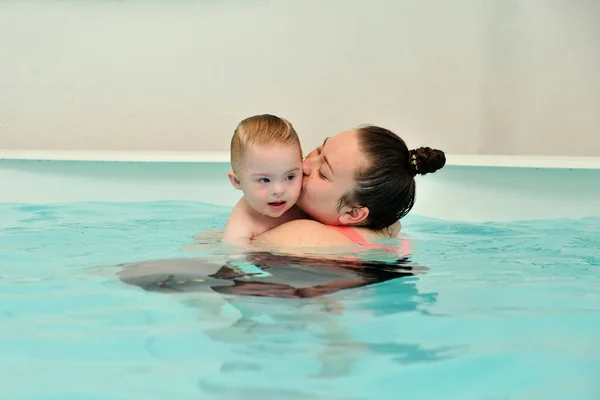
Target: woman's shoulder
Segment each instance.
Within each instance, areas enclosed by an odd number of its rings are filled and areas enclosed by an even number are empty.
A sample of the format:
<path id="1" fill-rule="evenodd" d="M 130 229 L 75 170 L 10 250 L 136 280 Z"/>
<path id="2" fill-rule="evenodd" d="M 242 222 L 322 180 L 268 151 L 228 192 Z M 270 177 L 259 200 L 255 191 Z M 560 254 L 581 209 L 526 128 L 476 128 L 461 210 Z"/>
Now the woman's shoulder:
<path id="1" fill-rule="evenodd" d="M 280 246 L 329 246 L 346 245 L 353 242 L 348 237 L 334 227 L 313 220 L 305 219 L 299 219 L 287 222 L 261 234 L 254 238 L 252 241 Z"/>
<path id="2" fill-rule="evenodd" d="M 378 241 L 382 239 L 393 238 L 398 238 L 400 234 L 401 230 L 401 221 L 397 221 L 388 227 L 383 229 L 379 231 L 375 231 L 371 229 L 362 227 L 354 227 L 353 229 L 359 234 L 368 242 L 373 242 Z"/>

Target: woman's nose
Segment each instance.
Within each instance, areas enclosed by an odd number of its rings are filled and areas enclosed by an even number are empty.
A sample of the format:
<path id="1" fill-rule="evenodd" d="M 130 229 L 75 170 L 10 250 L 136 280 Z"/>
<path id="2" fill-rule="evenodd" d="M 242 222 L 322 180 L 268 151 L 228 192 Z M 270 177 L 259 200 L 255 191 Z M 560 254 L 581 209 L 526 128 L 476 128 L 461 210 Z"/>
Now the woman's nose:
<path id="1" fill-rule="evenodd" d="M 312 164 L 311 159 L 307 157 L 303 162 L 303 174 L 306 176 L 310 176 L 312 169 Z"/>

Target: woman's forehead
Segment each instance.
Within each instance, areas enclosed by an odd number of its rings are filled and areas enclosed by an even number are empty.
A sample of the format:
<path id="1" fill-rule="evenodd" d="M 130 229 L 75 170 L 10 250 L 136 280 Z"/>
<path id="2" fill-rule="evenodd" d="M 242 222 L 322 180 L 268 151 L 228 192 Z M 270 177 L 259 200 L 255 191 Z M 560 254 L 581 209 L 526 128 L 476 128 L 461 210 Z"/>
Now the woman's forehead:
<path id="1" fill-rule="evenodd" d="M 358 142 L 356 133 L 353 131 L 345 131 L 326 138 L 323 143 L 322 147 L 324 151 L 331 152 L 341 152 L 352 149 L 357 146 Z"/>
<path id="2" fill-rule="evenodd" d="M 365 159 L 360 150 L 358 134 L 355 130 L 342 132 L 326 139 L 323 145 L 322 154 L 331 166 L 334 173 L 344 171 L 349 171 L 353 172 L 357 167 L 361 167 L 365 163 Z"/>

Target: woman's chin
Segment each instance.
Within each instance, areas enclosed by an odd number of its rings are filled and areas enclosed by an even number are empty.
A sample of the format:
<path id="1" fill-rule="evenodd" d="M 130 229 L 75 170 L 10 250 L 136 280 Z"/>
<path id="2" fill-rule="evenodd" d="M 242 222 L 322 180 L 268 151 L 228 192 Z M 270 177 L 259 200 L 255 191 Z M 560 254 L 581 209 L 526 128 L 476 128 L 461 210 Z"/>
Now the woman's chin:
<path id="1" fill-rule="evenodd" d="M 319 204 L 314 204 L 304 201 L 302 195 L 301 195 L 296 204 L 297 208 L 301 210 L 306 216 L 308 218 L 326 225 L 336 225 L 338 220 L 337 215 L 333 216 L 327 214 L 323 212 L 323 208 L 318 205 Z"/>

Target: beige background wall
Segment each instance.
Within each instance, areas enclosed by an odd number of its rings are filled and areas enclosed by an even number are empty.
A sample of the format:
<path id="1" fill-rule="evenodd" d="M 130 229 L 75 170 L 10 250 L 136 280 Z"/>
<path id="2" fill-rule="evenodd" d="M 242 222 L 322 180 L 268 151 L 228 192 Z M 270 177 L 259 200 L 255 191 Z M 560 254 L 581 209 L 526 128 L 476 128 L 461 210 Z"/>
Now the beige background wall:
<path id="1" fill-rule="evenodd" d="M 306 147 L 313 147 L 325 136 L 361 123 L 381 124 L 404 136 L 410 146 L 431 145 L 451 153 L 488 154 L 600 155 L 600 2 L 593 0 L 286 0 L 38 1 L 0 0 L 0 149 L 61 149 L 227 151 L 230 134 L 239 120 L 251 114 L 269 112 L 289 118 L 297 128 Z"/>

